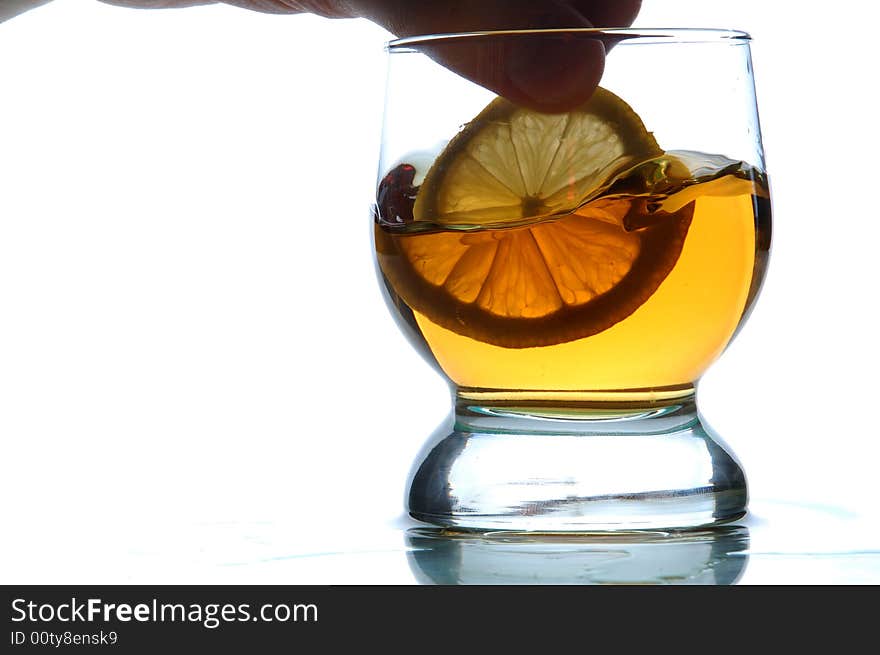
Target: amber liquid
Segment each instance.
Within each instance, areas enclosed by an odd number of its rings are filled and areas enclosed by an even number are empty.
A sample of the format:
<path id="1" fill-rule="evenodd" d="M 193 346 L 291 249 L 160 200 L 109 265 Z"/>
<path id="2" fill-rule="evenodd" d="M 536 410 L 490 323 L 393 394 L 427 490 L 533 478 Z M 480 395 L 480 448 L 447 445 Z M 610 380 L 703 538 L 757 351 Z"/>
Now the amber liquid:
<path id="1" fill-rule="evenodd" d="M 565 217 L 542 217 L 540 221 L 576 220 L 579 212 L 586 215 L 597 202 L 613 208 L 615 203 L 626 203 L 631 220 L 635 198 L 644 215 L 631 223 L 649 222 L 653 214 L 675 212 L 687 207 L 689 220 L 678 255 L 658 286 L 629 313 L 602 330 L 577 338 L 578 324 L 571 325 L 573 338 L 549 339 L 552 343 L 530 347 L 506 341 L 504 337 L 483 338 L 472 330 L 457 329 L 454 320 L 431 318 L 442 313 L 433 311 L 431 293 L 416 297 L 402 289 L 393 272 L 399 252 L 431 248 L 431 239 L 474 238 L 474 234 L 508 239 L 512 230 L 528 230 L 531 223 L 519 221 L 514 227 L 449 227 L 420 225 L 416 222 L 377 220 L 375 234 L 379 267 L 393 311 L 410 340 L 462 393 L 502 398 L 613 400 L 660 399 L 690 393 L 695 382 L 726 347 L 752 305 L 763 277 L 770 242 L 770 205 L 766 179 L 761 172 L 745 164 L 687 152 L 688 175 L 656 181 L 654 169 L 644 168 L 630 173 Z M 505 330 L 503 316 L 494 325 L 497 332 Z M 534 331 L 541 331 L 541 321 L 534 322 Z"/>

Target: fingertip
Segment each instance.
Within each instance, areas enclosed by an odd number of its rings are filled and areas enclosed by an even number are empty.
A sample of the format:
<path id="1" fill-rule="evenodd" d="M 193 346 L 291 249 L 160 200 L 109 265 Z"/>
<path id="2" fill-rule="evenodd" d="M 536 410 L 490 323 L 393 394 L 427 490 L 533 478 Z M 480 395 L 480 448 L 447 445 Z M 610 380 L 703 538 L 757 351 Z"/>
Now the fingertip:
<path id="1" fill-rule="evenodd" d="M 514 102 L 545 113 L 560 113 L 584 103 L 590 98 L 598 85 L 604 71 L 605 50 L 601 41 L 573 36 L 560 35 L 546 36 L 534 36 L 531 43 L 525 43 L 513 51 L 506 64 L 507 78 L 511 84 L 501 92 Z"/>
<path id="2" fill-rule="evenodd" d="M 449 69 L 527 108 L 539 111 L 557 113 L 569 110 L 589 99 L 600 81 L 604 69 L 605 47 L 601 40 L 573 32 L 536 32 L 514 34 L 495 34 L 461 39 L 429 40 L 415 47 Z M 435 34 L 457 32 L 591 28 L 593 24 L 571 3 L 560 0 L 538 4 L 532 0 L 490 0 L 479 3 L 455 1 L 443 5 L 447 10 L 439 13 L 432 4 L 421 5 L 393 0 L 379 5 L 373 4 L 368 16 L 402 35 Z M 630 5 L 633 0 L 621 0 Z"/>
<path id="3" fill-rule="evenodd" d="M 568 0 L 571 6 L 580 13 L 596 27 L 608 28 L 621 27 L 629 27 L 633 23 L 641 8 L 641 0 Z"/>

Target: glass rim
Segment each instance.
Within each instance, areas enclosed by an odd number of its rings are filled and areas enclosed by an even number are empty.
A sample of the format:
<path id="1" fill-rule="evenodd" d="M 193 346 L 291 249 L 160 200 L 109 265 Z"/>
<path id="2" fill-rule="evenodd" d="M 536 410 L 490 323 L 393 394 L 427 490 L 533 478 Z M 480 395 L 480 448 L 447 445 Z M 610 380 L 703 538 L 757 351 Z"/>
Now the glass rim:
<path id="1" fill-rule="evenodd" d="M 750 42 L 752 38 L 748 32 L 735 29 L 712 28 L 578 28 L 548 28 L 474 31 L 417 35 L 394 39 L 387 42 L 385 47 L 388 52 L 405 51 L 413 47 L 449 42 L 462 41 L 494 36 L 507 36 L 512 37 L 536 35 L 558 35 L 571 34 L 615 38 L 616 46 L 644 44 L 685 43 L 718 43 L 725 44 Z"/>

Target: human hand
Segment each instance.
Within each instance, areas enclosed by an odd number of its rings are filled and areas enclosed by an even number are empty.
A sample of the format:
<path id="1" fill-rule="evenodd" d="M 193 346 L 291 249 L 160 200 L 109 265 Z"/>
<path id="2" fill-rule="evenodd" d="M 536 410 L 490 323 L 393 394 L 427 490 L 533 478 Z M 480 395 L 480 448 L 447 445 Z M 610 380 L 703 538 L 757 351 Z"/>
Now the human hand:
<path id="1" fill-rule="evenodd" d="M 311 13 L 330 18 L 368 18 L 399 37 L 473 31 L 552 28 L 625 27 L 631 25 L 640 8 L 641 0 L 397 0 L 222 0 L 227 4 L 269 13 Z M 601 78 L 607 44 L 593 39 L 561 39 L 536 36 L 527 38 L 494 39 L 490 41 L 470 40 L 465 43 L 424 43 L 417 48 L 452 70 L 520 104 L 542 111 L 564 111 L 588 99 Z M 217 0 L 102 0 L 111 4 L 139 8 L 161 8 L 213 4 Z M 12 14 L 43 3 L 47 0 L 10 0 Z"/>

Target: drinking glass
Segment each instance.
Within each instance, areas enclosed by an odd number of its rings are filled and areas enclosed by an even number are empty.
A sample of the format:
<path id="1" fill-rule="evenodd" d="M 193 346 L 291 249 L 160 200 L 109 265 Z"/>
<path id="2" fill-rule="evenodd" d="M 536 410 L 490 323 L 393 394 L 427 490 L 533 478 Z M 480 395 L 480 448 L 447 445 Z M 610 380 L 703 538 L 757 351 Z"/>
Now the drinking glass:
<path id="1" fill-rule="evenodd" d="M 377 269 L 388 307 L 406 338 L 450 384 L 453 406 L 450 421 L 427 441 L 408 482 L 407 509 L 413 518 L 433 525 L 466 529 L 573 532 L 698 527 L 743 517 L 747 503 L 746 480 L 736 457 L 696 411 L 697 381 L 739 330 L 759 292 L 770 250 L 770 202 L 754 90 L 748 33 L 726 30 L 552 29 L 417 36 L 390 42 L 386 101 L 373 230 Z M 389 334 L 383 348 L 402 348 L 399 338 Z"/>

